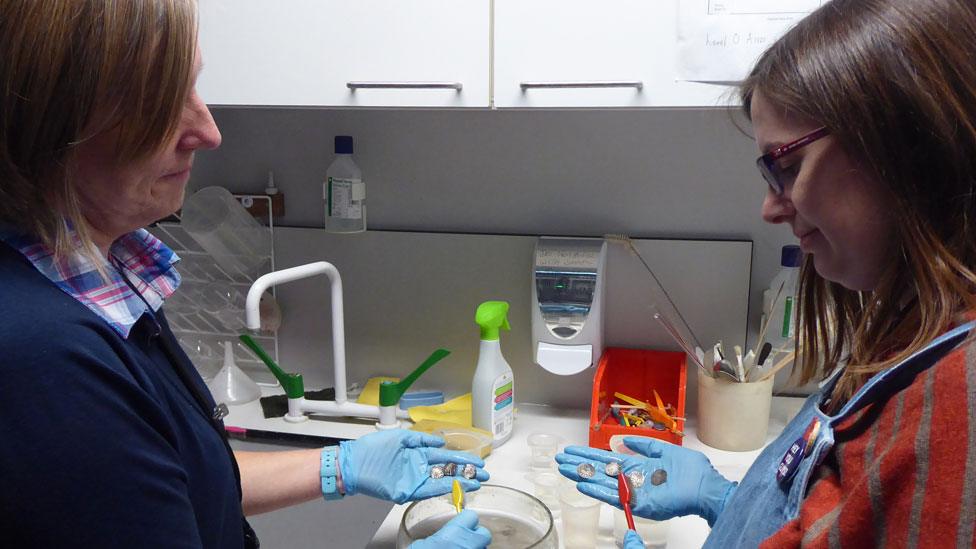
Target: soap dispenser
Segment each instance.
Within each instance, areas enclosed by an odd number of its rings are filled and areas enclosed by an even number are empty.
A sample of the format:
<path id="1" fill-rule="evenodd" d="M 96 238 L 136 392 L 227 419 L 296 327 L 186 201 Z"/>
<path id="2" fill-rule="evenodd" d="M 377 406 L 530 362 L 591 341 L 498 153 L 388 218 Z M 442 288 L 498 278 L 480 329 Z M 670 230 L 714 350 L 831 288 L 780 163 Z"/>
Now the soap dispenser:
<path id="1" fill-rule="evenodd" d="M 534 259 L 531 307 L 534 361 L 548 371 L 558 375 L 574 375 L 598 364 L 603 351 L 604 297 L 606 262 L 606 242 L 602 239 L 589 239 L 550 237 L 540 237 L 536 244 Z"/>
<path id="2" fill-rule="evenodd" d="M 474 426 L 492 433 L 492 447 L 498 447 L 509 439 L 512 434 L 514 418 L 514 378 L 512 370 L 502 354 L 500 344 L 500 329 L 510 330 L 507 318 L 509 303 L 502 301 L 486 301 L 477 308 L 475 320 L 480 327 L 481 338 L 478 361 L 472 384 L 472 420 Z"/>

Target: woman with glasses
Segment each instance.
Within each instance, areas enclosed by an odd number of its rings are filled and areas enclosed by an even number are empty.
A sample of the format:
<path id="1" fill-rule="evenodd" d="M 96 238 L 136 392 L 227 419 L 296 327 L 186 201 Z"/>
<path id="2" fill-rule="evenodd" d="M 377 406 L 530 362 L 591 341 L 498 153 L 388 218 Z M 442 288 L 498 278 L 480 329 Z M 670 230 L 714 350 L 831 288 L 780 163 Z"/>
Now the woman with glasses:
<path id="1" fill-rule="evenodd" d="M 617 502 L 616 483 L 600 473 L 584 480 L 575 473 L 577 463 L 621 461 L 625 471 L 642 470 L 648 478 L 631 499 L 636 514 L 659 520 L 690 514 L 702 516 L 712 527 L 706 547 L 883 546 L 974 547 L 976 527 L 976 347 L 973 343 L 976 306 L 976 5 L 970 0 L 832 0 L 804 19 L 762 55 L 739 91 L 762 155 L 756 163 L 769 188 L 761 212 L 767 222 L 789 224 L 805 254 L 800 287 L 799 356 L 795 368 L 801 382 L 817 380 L 824 382 L 778 439 L 767 446 L 739 484 L 724 479 L 701 453 L 649 439 L 627 439 L 627 445 L 643 456 L 627 456 L 573 446 L 557 457 L 563 474 L 578 482 L 579 490 L 613 504 Z"/>
<path id="2" fill-rule="evenodd" d="M 3 0 L 0 4 L 0 316 L 0 546 L 67 548 L 257 548 L 257 539 L 244 517 L 307 501 L 361 494 L 401 503 L 451 492 L 452 478 L 431 478 L 431 465 L 449 462 L 475 465 L 474 478 L 458 479 L 470 491 L 488 478 L 478 457 L 442 449 L 443 439 L 412 431 L 390 430 L 324 448 L 278 452 L 233 452 L 228 444 L 221 413 L 167 324 L 164 301 L 179 288 L 178 257 L 143 227 L 179 210 L 196 152 L 218 147 L 221 137 L 208 108 L 193 88 L 201 67 L 194 0 Z M 492 539 L 473 511 L 465 510 L 415 548 L 483 549 Z M 345 541 L 323 539 L 321 547 L 345 546 Z"/>

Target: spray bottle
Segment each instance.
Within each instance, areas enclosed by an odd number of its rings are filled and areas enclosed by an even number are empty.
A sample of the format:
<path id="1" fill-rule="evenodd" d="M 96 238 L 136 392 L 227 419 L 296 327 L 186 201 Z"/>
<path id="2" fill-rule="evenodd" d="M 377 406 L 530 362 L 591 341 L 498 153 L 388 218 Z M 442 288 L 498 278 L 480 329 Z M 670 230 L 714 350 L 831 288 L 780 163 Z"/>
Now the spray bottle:
<path id="1" fill-rule="evenodd" d="M 472 418 L 474 426 L 491 432 L 493 437 L 492 447 L 500 446 L 511 437 L 514 418 L 514 378 L 511 368 L 501 353 L 499 331 L 503 328 L 508 331 L 510 327 L 507 318 L 509 303 L 501 301 L 488 301 L 481 304 L 476 311 L 475 321 L 480 327 L 481 340 L 478 361 L 472 385 Z"/>

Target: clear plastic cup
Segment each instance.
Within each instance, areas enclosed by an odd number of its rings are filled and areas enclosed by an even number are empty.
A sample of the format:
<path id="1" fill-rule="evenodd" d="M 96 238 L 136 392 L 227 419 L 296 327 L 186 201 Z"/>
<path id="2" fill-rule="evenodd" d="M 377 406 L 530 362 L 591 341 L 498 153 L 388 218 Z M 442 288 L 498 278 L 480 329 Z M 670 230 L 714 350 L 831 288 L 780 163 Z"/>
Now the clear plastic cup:
<path id="1" fill-rule="evenodd" d="M 636 516 L 633 516 L 636 531 L 644 543 L 645 547 L 658 549 L 666 547 L 669 528 L 669 522 L 665 521 L 657 521 Z M 614 541 L 618 547 L 623 547 L 623 542 L 625 534 L 628 529 L 624 512 L 622 510 L 614 509 L 614 529 L 613 527 Z"/>
<path id="2" fill-rule="evenodd" d="M 597 543 L 600 512 L 602 503 L 579 492 L 574 484 L 564 484 L 557 490 L 561 506 L 561 520 L 563 528 L 562 540 L 565 549 L 593 549 Z"/>
<path id="3" fill-rule="evenodd" d="M 564 479 L 560 474 L 553 472 L 544 471 L 540 472 L 532 472 L 525 475 L 526 480 L 532 483 L 533 487 L 533 494 L 548 507 L 555 517 L 561 515 L 561 508 L 558 494 L 558 490 L 561 486 L 569 481 Z"/>
<path id="4" fill-rule="evenodd" d="M 212 186 L 204 188 L 185 199 L 181 215 L 182 226 L 233 280 L 253 280 L 262 273 L 270 258 L 270 231 L 264 227 L 223 187 Z"/>
<path id="5" fill-rule="evenodd" d="M 536 470 L 550 470 L 555 469 L 556 465 L 554 459 L 562 439 L 555 435 L 539 432 L 534 432 L 529 435 L 527 439 L 527 444 L 530 450 L 531 457 L 529 463 L 530 468 Z"/>

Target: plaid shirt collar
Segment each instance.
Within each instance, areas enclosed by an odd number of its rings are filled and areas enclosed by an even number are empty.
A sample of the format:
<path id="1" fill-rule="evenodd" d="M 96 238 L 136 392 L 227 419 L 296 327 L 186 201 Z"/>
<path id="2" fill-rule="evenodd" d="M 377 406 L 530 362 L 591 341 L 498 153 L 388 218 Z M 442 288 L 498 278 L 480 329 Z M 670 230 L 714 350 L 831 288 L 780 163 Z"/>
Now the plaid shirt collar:
<path id="1" fill-rule="evenodd" d="M 78 252 L 56 261 L 52 250 L 37 239 L 0 228 L 0 239 L 24 255 L 33 266 L 66 293 L 89 308 L 125 338 L 139 318 L 150 309 L 155 312 L 180 284 L 181 277 L 173 266 L 180 259 L 175 253 L 144 228 L 118 238 L 109 249 L 111 262 L 101 259 L 110 280 L 105 280 L 99 275 L 95 262 Z"/>

